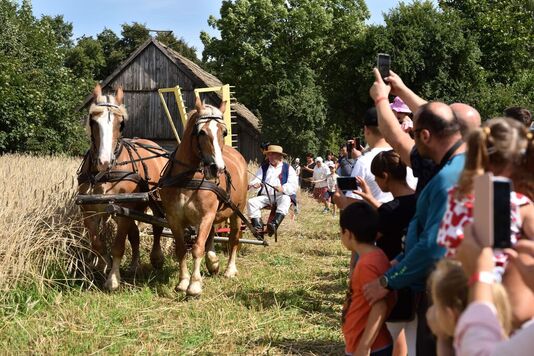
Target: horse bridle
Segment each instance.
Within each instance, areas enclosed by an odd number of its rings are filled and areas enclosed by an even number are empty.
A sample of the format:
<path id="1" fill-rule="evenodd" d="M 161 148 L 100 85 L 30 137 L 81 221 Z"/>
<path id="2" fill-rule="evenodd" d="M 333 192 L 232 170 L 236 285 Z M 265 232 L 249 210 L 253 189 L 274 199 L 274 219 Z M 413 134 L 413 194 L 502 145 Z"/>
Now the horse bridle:
<path id="1" fill-rule="evenodd" d="M 124 128 L 124 120 L 122 120 L 120 124 L 120 131 L 121 135 L 117 139 L 117 140 L 113 154 L 113 159 L 110 164 L 107 170 L 103 172 L 99 172 L 96 176 L 97 181 L 105 174 L 111 170 L 115 165 L 117 156 L 119 155 L 122 148 L 121 142 L 122 132 Z M 108 107 L 113 108 L 120 109 L 120 105 L 115 104 L 110 102 L 109 95 L 105 95 L 106 102 L 97 102 L 93 105 L 101 107 Z M 108 122 L 111 122 L 112 111 L 108 109 Z M 91 161 L 92 164 L 96 164 L 98 157 L 92 157 Z M 118 115 L 123 116 L 122 114 L 113 113 L 114 115 Z M 93 120 L 90 120 L 90 125 L 93 125 Z M 91 146 L 94 147 L 94 142 L 92 142 Z"/>
<path id="2" fill-rule="evenodd" d="M 206 164 L 208 162 L 205 162 L 202 154 L 202 150 L 200 146 L 200 142 L 198 141 L 198 137 L 201 131 L 200 126 L 208 123 L 213 120 L 219 124 L 223 124 L 223 137 L 227 136 L 227 128 L 222 116 L 220 115 L 206 114 L 208 115 L 203 115 L 197 118 L 195 124 L 194 136 L 197 136 L 197 147 L 201 161 L 202 165 Z"/>

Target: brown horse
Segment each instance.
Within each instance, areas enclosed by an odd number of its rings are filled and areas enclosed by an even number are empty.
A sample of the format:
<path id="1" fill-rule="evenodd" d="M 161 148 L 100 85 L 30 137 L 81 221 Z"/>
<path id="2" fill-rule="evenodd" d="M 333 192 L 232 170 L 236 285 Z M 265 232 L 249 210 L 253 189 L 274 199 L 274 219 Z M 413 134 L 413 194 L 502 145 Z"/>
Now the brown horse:
<path id="1" fill-rule="evenodd" d="M 184 131 L 182 143 L 174 154 L 169 165 L 163 175 L 160 193 L 168 222 L 174 235 L 176 252 L 180 267 L 180 281 L 176 289 L 193 296 L 200 295 L 202 291 L 202 279 L 199 268 L 207 246 L 211 246 L 213 238 L 214 224 L 218 224 L 230 219 L 230 228 L 229 245 L 230 255 L 225 273 L 225 277 L 235 277 L 237 270 L 235 262 L 240 235 L 241 218 L 226 204 L 222 204 L 213 190 L 203 188 L 189 183 L 200 182 L 204 188 L 208 185 L 215 186 L 226 192 L 231 202 L 242 213 L 246 205 L 247 191 L 247 163 L 239 152 L 233 148 L 223 144 L 226 133 L 226 127 L 222 118 L 225 108 L 224 101 L 219 109 L 210 105 L 205 105 L 197 98 L 196 109 L 189 113 L 189 118 Z M 187 226 L 197 226 L 197 238 L 192 249 L 194 264 L 192 275 L 189 274 L 186 256 L 187 250 L 184 238 L 184 231 Z M 218 273 L 218 260 L 214 252 L 208 251 L 206 263 L 210 273 Z"/>
<path id="2" fill-rule="evenodd" d="M 88 127 L 91 137 L 91 147 L 86 155 L 78 173 L 78 191 L 79 195 L 94 194 L 113 194 L 147 192 L 155 188 L 159 181 L 161 171 L 168 161 L 165 151 L 152 141 L 141 139 L 128 140 L 121 137 L 121 131 L 128 114 L 123 104 L 123 91 L 120 87 L 114 95 L 102 95 L 101 87 L 97 85 L 94 90 L 94 100 L 89 110 Z M 118 289 L 120 282 L 120 263 L 124 253 L 125 241 L 127 234 L 132 246 L 132 260 L 130 268 L 135 269 L 139 266 L 139 229 L 133 220 L 125 217 L 115 217 L 117 231 L 112 246 L 112 267 L 104 287 L 109 290 Z M 88 232 L 92 248 L 98 257 L 97 269 L 105 271 L 107 264 L 105 243 L 99 237 L 99 227 L 105 212 L 105 205 L 97 204 L 93 205 L 82 205 L 85 226 Z M 161 228 L 154 225 L 154 240 L 150 259 L 154 268 L 162 268 L 164 258 L 160 244 Z M 148 202 L 122 204 L 122 206 L 137 210 L 143 211 L 147 208 Z"/>

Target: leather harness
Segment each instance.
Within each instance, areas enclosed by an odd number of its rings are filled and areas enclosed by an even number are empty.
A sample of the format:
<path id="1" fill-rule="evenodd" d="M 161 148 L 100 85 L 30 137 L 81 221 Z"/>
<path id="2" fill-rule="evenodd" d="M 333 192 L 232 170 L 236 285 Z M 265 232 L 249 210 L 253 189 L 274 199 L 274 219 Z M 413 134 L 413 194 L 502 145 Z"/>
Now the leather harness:
<path id="1" fill-rule="evenodd" d="M 220 186 L 220 181 L 218 178 L 214 181 L 203 179 L 193 178 L 194 173 L 203 173 L 202 161 L 198 168 L 193 168 L 186 163 L 180 161 L 175 158 L 178 148 L 171 154 L 168 163 L 162 173 L 162 177 L 158 183 L 158 187 L 174 187 L 192 190 L 207 190 L 213 192 L 217 197 L 219 201 L 218 211 L 224 208 L 228 207 L 234 211 L 258 240 L 263 240 L 263 236 L 253 227 L 251 223 L 244 215 L 234 202 L 230 199 L 231 189 L 233 188 L 231 176 L 225 168 L 224 172 L 226 179 L 226 190 Z M 175 176 L 170 176 L 174 162 L 190 169 Z M 220 122 L 223 118 L 216 116 L 203 116 L 198 119 L 196 124 L 203 123 L 213 120 Z M 198 135 L 198 126 L 194 134 Z M 200 146 L 198 148 L 200 152 Z"/>

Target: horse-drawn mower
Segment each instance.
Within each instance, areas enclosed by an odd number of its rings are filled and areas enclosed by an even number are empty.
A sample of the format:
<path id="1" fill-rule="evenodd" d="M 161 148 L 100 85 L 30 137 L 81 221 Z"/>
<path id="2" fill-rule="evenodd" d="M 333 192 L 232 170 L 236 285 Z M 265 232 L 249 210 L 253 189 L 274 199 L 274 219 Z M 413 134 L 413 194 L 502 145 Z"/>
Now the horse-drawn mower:
<path id="1" fill-rule="evenodd" d="M 164 216 L 160 200 L 155 191 L 139 193 L 105 194 L 77 195 L 75 201 L 76 205 L 105 205 L 104 211 L 112 216 L 121 216 L 148 224 L 159 226 L 163 228 L 162 236 L 173 238 L 168 222 L 164 217 L 159 217 L 145 212 L 132 209 L 124 206 L 124 204 L 136 202 L 147 202 L 152 209 L 159 209 Z M 230 227 L 223 226 L 215 229 L 214 243 L 227 243 L 230 239 L 226 236 L 230 231 Z M 240 239 L 239 242 L 243 244 L 259 245 L 268 246 L 268 242 L 262 237 L 259 239 Z M 189 246 L 193 244 L 196 236 L 196 230 L 193 226 L 186 228 L 186 240 Z M 241 230 L 245 230 L 248 226 L 242 223 Z"/>

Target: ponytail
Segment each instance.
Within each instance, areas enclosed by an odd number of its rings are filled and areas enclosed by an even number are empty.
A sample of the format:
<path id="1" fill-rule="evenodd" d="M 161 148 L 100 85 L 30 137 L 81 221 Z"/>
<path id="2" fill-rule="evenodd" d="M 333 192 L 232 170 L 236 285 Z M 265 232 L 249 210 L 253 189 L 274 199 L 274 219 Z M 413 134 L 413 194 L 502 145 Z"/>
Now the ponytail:
<path id="1" fill-rule="evenodd" d="M 487 150 L 488 140 L 492 130 L 488 127 L 478 128 L 471 131 L 466 140 L 467 149 L 466 158 L 464 169 L 459 179 L 457 195 L 458 198 L 464 197 L 473 191 L 473 181 L 475 177 L 484 173 L 488 167 L 488 148 Z"/>
<path id="2" fill-rule="evenodd" d="M 526 139 L 526 147 L 522 151 L 522 156 L 520 162 L 514 170 L 514 173 L 512 178 L 514 183 L 514 190 L 522 194 L 526 195 L 529 199 L 534 201 L 534 133 L 525 128 L 523 132 Z"/>

